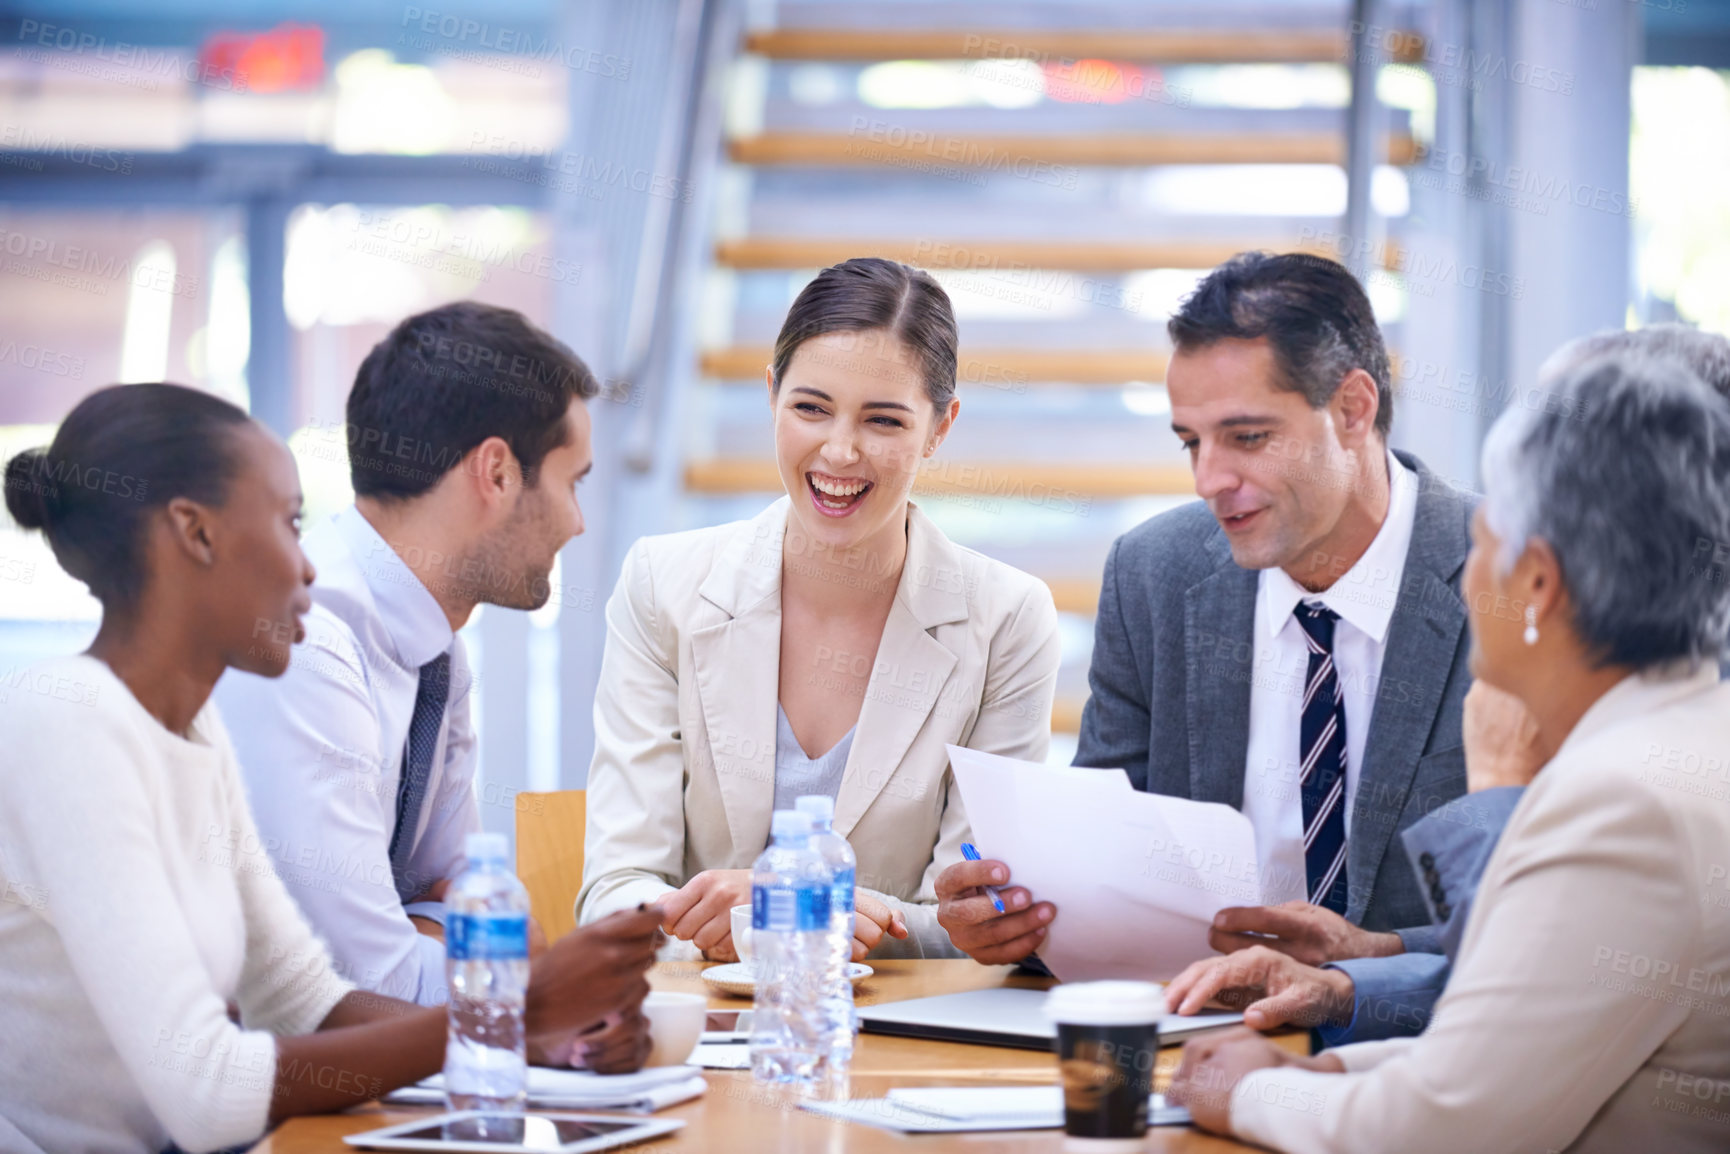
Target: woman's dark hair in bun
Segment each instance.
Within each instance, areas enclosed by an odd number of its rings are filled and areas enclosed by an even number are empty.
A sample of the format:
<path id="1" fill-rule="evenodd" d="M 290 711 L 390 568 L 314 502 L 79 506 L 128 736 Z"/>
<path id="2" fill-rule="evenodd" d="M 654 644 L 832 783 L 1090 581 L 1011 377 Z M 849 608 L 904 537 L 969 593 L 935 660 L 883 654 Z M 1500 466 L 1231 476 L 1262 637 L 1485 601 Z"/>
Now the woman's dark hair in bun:
<path id="1" fill-rule="evenodd" d="M 143 530 L 149 516 L 178 496 L 214 506 L 222 505 L 240 462 L 233 435 L 251 420 L 243 410 L 208 393 L 178 385 L 161 383 L 110 386 L 92 393 L 74 407 L 47 448 L 24 450 L 6 464 L 4 484 L 7 510 L 20 527 L 43 530 L 58 561 L 67 572 L 85 583 L 106 608 L 124 608 L 136 600 L 146 581 L 141 554 Z"/>
<path id="2" fill-rule="evenodd" d="M 50 515 L 43 494 L 45 486 L 37 479 L 45 470 L 46 449 L 40 447 L 23 451 L 11 458 L 6 467 L 4 484 L 6 508 L 17 524 L 27 530 L 41 529 L 45 527 Z"/>

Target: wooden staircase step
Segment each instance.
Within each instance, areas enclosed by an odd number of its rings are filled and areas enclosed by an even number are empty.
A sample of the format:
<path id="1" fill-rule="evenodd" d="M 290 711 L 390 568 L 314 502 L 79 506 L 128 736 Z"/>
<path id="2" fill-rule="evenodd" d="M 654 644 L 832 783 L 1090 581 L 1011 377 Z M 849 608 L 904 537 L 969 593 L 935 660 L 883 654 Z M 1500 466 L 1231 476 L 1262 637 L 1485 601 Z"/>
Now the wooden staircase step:
<path id="1" fill-rule="evenodd" d="M 1244 31 L 1209 29 L 877 29 L 792 27 L 756 30 L 746 36 L 746 52 L 776 59 L 797 60 L 870 61 L 913 59 L 952 59 L 961 60 L 1028 59 L 1053 65 L 1083 59 L 1168 63 L 1237 63 L 1242 62 L 1345 63 L 1349 52 L 1349 36 L 1341 27 Z M 1398 32 L 1385 37 L 1385 45 L 1397 63 L 1420 63 L 1424 56 L 1424 39 L 1416 32 Z"/>
<path id="2" fill-rule="evenodd" d="M 1162 382 L 1169 356 L 1165 350 L 963 349 L 959 355 L 957 378 L 963 389 L 970 385 L 1017 391 L 1032 385 L 1051 383 L 1119 386 L 1131 381 Z M 700 372 L 713 379 L 761 381 L 774 353 L 769 346 L 734 346 L 706 350 L 700 356 Z"/>
<path id="3" fill-rule="evenodd" d="M 1267 240 L 1121 241 L 944 240 L 879 238 L 751 236 L 717 242 L 714 256 L 718 264 L 740 270 L 777 270 L 827 267 L 853 257 L 879 256 L 926 268 L 1001 272 L 1033 269 L 1102 272 L 1124 272 L 1164 268 L 1211 269 L 1239 252 L 1256 249 L 1280 252 L 1308 252 L 1333 257 L 1336 251 L 1329 245 Z M 1389 244 L 1384 251 L 1384 266 L 1398 267 L 1398 249 Z"/>
<path id="4" fill-rule="evenodd" d="M 916 495 L 966 496 L 1003 501 L 1030 501 L 1067 512 L 1086 514 L 1093 501 L 1153 495 L 1193 496 L 1193 477 L 1187 464 L 1089 464 L 938 460 L 927 463 L 913 489 Z M 783 491 L 774 460 L 754 458 L 715 458 L 687 462 L 684 482 L 687 491 L 705 496 Z"/>
<path id="5" fill-rule="evenodd" d="M 729 157 L 737 163 L 766 166 L 878 166 L 919 172 L 976 169 L 1004 172 L 1059 186 L 1074 176 L 1058 166 L 1141 166 L 1215 164 L 1345 164 L 1346 143 L 1342 133 L 1283 133 L 1130 135 L 1122 134 L 966 135 L 932 131 L 885 120 L 874 120 L 853 132 L 772 131 L 729 141 Z M 1386 154 L 1390 164 L 1406 165 L 1418 158 L 1418 145 L 1409 135 L 1390 135 Z"/>

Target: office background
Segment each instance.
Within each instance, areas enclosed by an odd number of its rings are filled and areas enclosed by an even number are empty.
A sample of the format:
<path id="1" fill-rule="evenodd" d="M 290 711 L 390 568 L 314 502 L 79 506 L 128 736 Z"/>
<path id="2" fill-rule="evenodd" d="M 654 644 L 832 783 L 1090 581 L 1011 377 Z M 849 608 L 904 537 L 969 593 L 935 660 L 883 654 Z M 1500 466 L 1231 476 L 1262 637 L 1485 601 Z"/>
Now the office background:
<path id="1" fill-rule="evenodd" d="M 1241 248 L 1312 249 L 1342 258 L 1365 280 L 1397 361 L 1395 444 L 1469 486 L 1483 432 L 1506 404 L 1534 403 L 1534 368 L 1562 341 L 1601 328 L 1679 320 L 1730 333 L 1730 0 L 1582 0 L 966 2 L 959 0 L 300 0 L 66 0 L 0 7 L 0 453 L 42 443 L 84 393 L 115 381 L 179 380 L 244 403 L 294 447 L 314 517 L 348 500 L 343 402 L 359 359 L 402 316 L 465 296 L 517 308 L 570 343 L 606 382 L 594 413 L 598 468 L 581 492 L 589 529 L 563 552 L 549 605 L 531 614 L 484 609 L 465 631 L 479 671 L 482 809 L 488 826 L 509 832 L 518 791 L 582 786 L 593 742 L 589 714 L 605 631 L 601 613 L 625 550 L 638 536 L 747 517 L 777 492 L 761 373 L 785 308 L 816 268 L 853 255 L 890 255 L 931 269 L 952 295 L 962 330 L 961 423 L 919 486 L 920 502 L 952 538 L 1046 578 L 1063 614 L 1064 661 L 1052 758 L 1067 761 L 1082 702 L 1100 565 L 1114 535 L 1193 494 L 1185 461 L 1166 425 L 1164 318 L 1204 270 Z M 0 690 L 34 660 L 83 647 L 97 608 L 46 550 L 0 515 Z"/>

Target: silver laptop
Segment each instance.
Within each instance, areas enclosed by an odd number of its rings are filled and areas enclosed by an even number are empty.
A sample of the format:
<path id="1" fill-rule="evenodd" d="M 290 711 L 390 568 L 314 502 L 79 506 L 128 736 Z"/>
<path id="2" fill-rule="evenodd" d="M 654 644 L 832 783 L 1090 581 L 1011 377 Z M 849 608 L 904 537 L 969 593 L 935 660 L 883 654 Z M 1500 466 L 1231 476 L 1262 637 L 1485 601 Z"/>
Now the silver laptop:
<path id="1" fill-rule="evenodd" d="M 858 1015 L 863 1032 L 1046 1051 L 1053 1050 L 1057 1029 L 1043 1017 L 1044 990 L 997 988 L 907 1000 L 859 1008 Z M 1160 1027 L 1162 1045 L 1180 1040 L 1200 1031 L 1241 1023 L 1242 1013 L 1211 1013 L 1189 1016 L 1167 1015 Z"/>

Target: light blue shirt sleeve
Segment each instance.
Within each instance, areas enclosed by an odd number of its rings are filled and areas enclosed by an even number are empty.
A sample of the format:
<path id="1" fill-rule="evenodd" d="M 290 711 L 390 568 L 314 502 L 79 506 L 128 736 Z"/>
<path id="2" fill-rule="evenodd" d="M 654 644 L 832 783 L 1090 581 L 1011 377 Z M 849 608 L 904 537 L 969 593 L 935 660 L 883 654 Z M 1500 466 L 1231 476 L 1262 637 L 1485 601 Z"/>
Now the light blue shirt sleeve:
<path id="1" fill-rule="evenodd" d="M 1520 787 L 1504 787 L 1467 794 L 1439 807 L 1401 833 L 1401 839 L 1433 924 L 1396 931 L 1407 953 L 1445 953 L 1451 957 L 1460 939 L 1470 901 L 1500 834 L 1525 790 Z"/>
<path id="2" fill-rule="evenodd" d="M 1470 904 L 1503 829 L 1525 792 L 1523 787 L 1503 787 L 1466 794 L 1431 812 L 1402 833 L 1402 842 L 1430 913 L 1440 932 L 1439 949 L 1451 958 L 1461 939 Z"/>
<path id="3" fill-rule="evenodd" d="M 1401 940 L 1406 954 L 1424 953 L 1437 954 L 1444 952 L 1442 948 L 1442 927 L 1432 924 L 1401 929 L 1394 931 Z"/>
<path id="4" fill-rule="evenodd" d="M 1316 1034 L 1325 1047 L 1421 1034 L 1446 984 L 1474 893 L 1501 833 L 1524 792 L 1520 787 L 1504 787 L 1465 795 L 1439 808 L 1404 831 L 1401 838 L 1436 925 L 1400 932 L 1408 953 L 1391 957 L 1354 959 L 1325 966 L 1347 973 L 1354 983 L 1353 1021 L 1342 1027 L 1319 1027 Z"/>
<path id="5" fill-rule="evenodd" d="M 1422 1034 L 1451 972 L 1451 961 L 1440 953 L 1414 953 L 1384 957 L 1353 959 L 1327 965 L 1350 975 L 1354 985 L 1353 1019 L 1343 1027 L 1319 1027 L 1316 1033 L 1324 1047 Z"/>
<path id="6" fill-rule="evenodd" d="M 217 695 L 242 767 L 250 803 L 266 852 L 310 923 L 329 946 L 338 972 L 362 988 L 429 1006 L 447 1001 L 444 944 L 415 930 L 395 890 L 389 853 L 402 751 L 380 750 L 380 725 L 359 646 L 341 623 L 317 607 L 308 619 L 308 641 L 296 647 L 289 671 L 274 681 L 230 670 L 219 683 Z M 467 774 L 447 772 L 439 790 L 443 814 L 436 807 L 410 866 L 431 879 L 450 864 L 452 841 L 460 858 L 462 832 L 478 822 L 472 791 L 472 733 L 460 742 L 454 732 L 447 758 L 467 756 Z"/>

